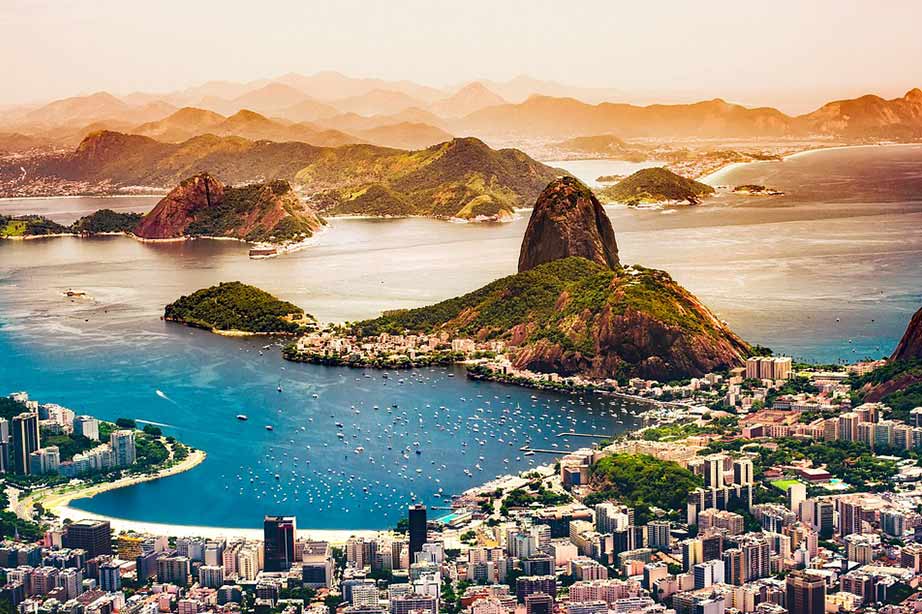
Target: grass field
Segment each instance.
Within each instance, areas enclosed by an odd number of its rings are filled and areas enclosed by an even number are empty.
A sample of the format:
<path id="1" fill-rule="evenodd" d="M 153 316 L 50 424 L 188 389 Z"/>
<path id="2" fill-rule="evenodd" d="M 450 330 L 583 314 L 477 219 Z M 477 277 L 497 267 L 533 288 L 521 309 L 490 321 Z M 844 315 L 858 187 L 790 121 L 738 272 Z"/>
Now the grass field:
<path id="1" fill-rule="evenodd" d="M 800 483 L 800 481 L 795 479 L 781 479 L 779 480 L 775 480 L 770 483 L 772 486 L 785 493 L 789 488 L 792 485 Z"/>

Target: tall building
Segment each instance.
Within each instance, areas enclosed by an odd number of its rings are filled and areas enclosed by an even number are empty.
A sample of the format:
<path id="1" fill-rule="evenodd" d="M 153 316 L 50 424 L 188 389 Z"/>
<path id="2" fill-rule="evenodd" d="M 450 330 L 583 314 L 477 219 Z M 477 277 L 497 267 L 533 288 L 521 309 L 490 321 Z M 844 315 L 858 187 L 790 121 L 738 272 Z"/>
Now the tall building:
<path id="1" fill-rule="evenodd" d="M 110 445 L 113 451 L 116 466 L 128 466 L 134 464 L 136 460 L 136 448 L 134 431 L 129 430 L 116 430 L 110 433 Z"/>
<path id="2" fill-rule="evenodd" d="M 288 571 L 294 561 L 296 525 L 296 519 L 292 516 L 265 516 L 264 521 L 264 570 L 270 572 Z"/>
<path id="3" fill-rule="evenodd" d="M 39 417 L 36 413 L 24 412 L 12 418 L 11 438 L 13 459 L 11 464 L 15 474 L 25 475 L 30 473 L 30 455 L 40 447 Z"/>
<path id="4" fill-rule="evenodd" d="M 754 484 L 754 468 L 752 460 L 747 458 L 741 458 L 733 460 L 733 483 L 745 486 Z"/>
<path id="5" fill-rule="evenodd" d="M 822 576 L 812 575 L 804 571 L 793 571 L 786 579 L 786 607 L 790 614 L 823 614 L 825 610 L 826 585 Z"/>
<path id="6" fill-rule="evenodd" d="M 81 520 L 67 525 L 63 538 L 63 545 L 68 548 L 80 548 L 86 551 L 88 559 L 104 554 L 112 554 L 112 546 L 111 529 L 108 521 Z"/>
<path id="7" fill-rule="evenodd" d="M 172 583 L 181 586 L 187 586 L 189 582 L 190 562 L 188 558 L 183 556 L 172 556 L 170 557 L 162 557 L 157 560 L 157 573 L 158 581 L 165 583 Z"/>
<path id="8" fill-rule="evenodd" d="M 118 592 L 121 588 L 121 577 L 120 572 L 121 565 L 113 561 L 99 565 L 99 576 L 100 588 L 107 592 Z"/>
<path id="9" fill-rule="evenodd" d="M 554 608 L 554 600 L 550 595 L 543 593 L 534 593 L 525 597 L 525 604 L 526 614 L 553 614 Z"/>
<path id="10" fill-rule="evenodd" d="M 415 554 L 422 550 L 422 545 L 427 541 L 427 509 L 425 505 L 420 504 L 410 505 L 408 512 L 409 538 L 409 549 L 410 563 L 415 562 Z"/>
<path id="11" fill-rule="evenodd" d="M 668 549 L 670 544 L 670 533 L 671 523 L 668 521 L 651 521 L 646 524 L 647 532 L 647 543 L 648 547 L 658 549 Z"/>
<path id="12" fill-rule="evenodd" d="M 74 418 L 73 426 L 75 435 L 79 435 L 87 438 L 93 441 L 99 441 L 99 422 L 94 416 L 82 415 Z"/>

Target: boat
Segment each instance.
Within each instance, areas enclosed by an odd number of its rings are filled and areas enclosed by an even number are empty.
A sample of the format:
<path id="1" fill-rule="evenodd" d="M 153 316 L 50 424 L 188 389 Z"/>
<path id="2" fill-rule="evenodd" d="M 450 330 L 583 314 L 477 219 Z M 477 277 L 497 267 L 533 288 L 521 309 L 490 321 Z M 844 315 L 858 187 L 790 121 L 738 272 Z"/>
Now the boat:
<path id="1" fill-rule="evenodd" d="M 268 431 L 273 431 L 273 426 L 269 425 L 266 425 L 265 428 Z"/>
<path id="2" fill-rule="evenodd" d="M 239 414 L 235 417 L 239 420 L 242 421 L 246 421 L 248 420 L 248 416 L 244 414 Z"/>

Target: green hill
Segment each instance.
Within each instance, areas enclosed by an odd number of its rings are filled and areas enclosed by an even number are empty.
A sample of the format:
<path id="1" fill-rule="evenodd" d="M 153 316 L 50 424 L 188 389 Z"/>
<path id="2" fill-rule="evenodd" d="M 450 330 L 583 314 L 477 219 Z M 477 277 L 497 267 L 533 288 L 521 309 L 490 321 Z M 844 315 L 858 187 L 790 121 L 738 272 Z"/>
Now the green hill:
<path id="1" fill-rule="evenodd" d="M 416 152 L 362 144 L 333 147 L 319 147 L 299 142 L 252 141 L 234 136 L 202 135 L 180 143 L 164 143 L 142 136 L 103 131 L 88 135 L 73 153 L 42 158 L 28 164 L 26 175 L 31 182 L 51 178 L 92 183 L 96 191 L 115 192 L 127 186 L 172 187 L 186 178 L 206 171 L 231 185 L 285 180 L 323 206 L 328 214 L 372 214 L 475 218 L 479 216 L 500 218 L 511 215 L 514 208 L 530 205 L 546 184 L 557 175 L 555 170 L 514 149 L 494 150 L 475 138 L 454 139 Z M 372 189 L 377 184 L 387 189 Z"/>
<path id="2" fill-rule="evenodd" d="M 165 307 L 164 319 L 215 332 L 228 331 L 237 331 L 258 334 L 295 334 L 316 325 L 314 318 L 292 303 L 280 300 L 263 290 L 235 281 L 199 290 L 188 296 L 183 296 Z"/>
<path id="3" fill-rule="evenodd" d="M 419 333 L 447 332 L 449 336 L 503 340 L 512 348 L 511 353 L 515 366 L 541 372 L 623 378 L 637 375 L 665 380 L 694 376 L 739 363 L 749 346 L 666 273 L 637 266 L 609 269 L 583 258 L 571 257 L 545 263 L 532 269 L 494 281 L 479 290 L 426 307 L 385 313 L 381 317 L 353 324 L 353 332 L 361 336 L 409 331 Z"/>
<path id="4" fill-rule="evenodd" d="M 102 209 L 79 219 L 70 227 L 70 231 L 79 234 L 118 233 L 131 231 L 144 216 L 139 213 L 122 213 L 113 211 L 109 209 Z"/>
<path id="5" fill-rule="evenodd" d="M 598 191 L 599 197 L 604 201 L 625 203 L 631 205 L 654 203 L 669 201 L 685 201 L 691 204 L 697 204 L 702 198 L 712 194 L 716 191 L 710 186 L 681 176 L 664 168 L 650 168 L 638 171 L 612 186 L 604 188 Z"/>

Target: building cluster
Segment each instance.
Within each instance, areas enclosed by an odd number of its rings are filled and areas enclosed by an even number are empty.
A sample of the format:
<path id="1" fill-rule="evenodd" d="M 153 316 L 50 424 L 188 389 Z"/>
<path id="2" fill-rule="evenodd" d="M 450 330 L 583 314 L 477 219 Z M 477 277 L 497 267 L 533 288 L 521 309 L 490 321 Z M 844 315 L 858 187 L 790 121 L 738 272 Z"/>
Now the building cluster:
<path id="1" fill-rule="evenodd" d="M 74 455 L 71 459 L 62 460 L 59 447 L 55 445 L 42 446 L 42 439 L 62 435 L 67 436 L 78 435 L 92 442 L 100 442 L 99 421 L 91 416 L 77 415 L 71 410 L 56 404 L 40 404 L 30 399 L 26 393 L 15 393 L 9 398 L 22 404 L 25 410 L 9 420 L 0 417 L 0 472 L 21 475 L 36 475 L 57 474 L 72 477 L 95 471 L 128 466 L 135 463 L 137 456 L 134 430 L 115 430 L 109 433 L 109 441 Z"/>
<path id="2" fill-rule="evenodd" d="M 330 331 L 320 331 L 309 333 L 299 338 L 294 347 L 299 355 L 310 358 L 323 358 L 360 364 L 416 362 L 425 362 L 438 354 L 451 353 L 467 358 L 472 358 L 478 353 L 502 353 L 506 345 L 501 341 L 477 341 L 467 338 L 451 338 L 449 334 L 444 332 L 437 335 L 397 335 L 385 333 L 369 337 L 359 337 L 352 335 L 343 335 Z"/>

